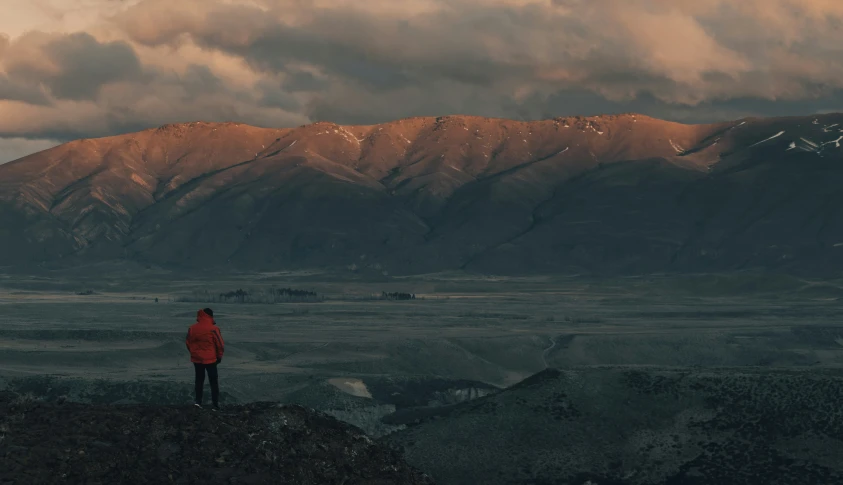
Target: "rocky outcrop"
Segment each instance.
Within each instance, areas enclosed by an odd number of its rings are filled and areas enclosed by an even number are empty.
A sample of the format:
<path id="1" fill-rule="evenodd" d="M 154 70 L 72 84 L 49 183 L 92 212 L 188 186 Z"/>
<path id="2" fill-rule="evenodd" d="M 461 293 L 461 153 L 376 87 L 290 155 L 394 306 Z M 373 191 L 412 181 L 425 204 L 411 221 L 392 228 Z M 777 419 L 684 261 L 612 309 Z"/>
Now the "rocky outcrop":
<path id="1" fill-rule="evenodd" d="M 267 484 L 287 483 L 320 485 L 324 484 L 419 485 L 433 483 L 425 475 L 406 464 L 397 451 L 374 442 L 357 429 L 328 416 L 299 406 L 282 406 L 272 403 L 258 403 L 227 408 L 221 412 L 182 406 L 173 407 L 140 405 L 110 406 L 73 403 L 48 403 L 5 392 L 0 397 L 0 483 L 30 484 L 71 483 L 129 484 L 146 483 Z"/>

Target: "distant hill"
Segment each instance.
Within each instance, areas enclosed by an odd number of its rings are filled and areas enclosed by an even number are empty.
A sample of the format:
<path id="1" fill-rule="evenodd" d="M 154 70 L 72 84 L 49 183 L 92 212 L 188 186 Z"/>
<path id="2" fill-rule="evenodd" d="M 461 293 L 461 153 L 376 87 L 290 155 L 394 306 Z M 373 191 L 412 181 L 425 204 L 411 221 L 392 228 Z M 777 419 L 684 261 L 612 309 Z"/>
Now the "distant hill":
<path id="1" fill-rule="evenodd" d="M 530 122 L 460 116 L 406 119 L 374 126 L 343 126 L 322 122 L 291 129 L 258 128 L 235 123 L 186 123 L 101 139 L 74 141 L 0 166 L 0 265 L 75 264 L 123 259 L 167 267 L 260 270 L 319 268 L 395 275 L 457 269 L 500 274 L 582 272 L 623 274 L 671 271 L 690 272 L 763 268 L 817 275 L 838 274 L 843 260 L 843 114 L 788 118 L 750 119 L 707 125 L 686 125 L 630 114 L 610 116 L 560 118 Z"/>
<path id="2" fill-rule="evenodd" d="M 428 472 L 437 483 L 600 485 L 771 485 L 843 483 L 843 425 L 839 403 L 843 396 L 843 381 L 837 371 L 791 371 L 772 369 L 681 370 L 646 368 L 598 368 L 562 371 L 547 369 L 503 391 L 420 416 L 421 421 L 382 439 L 404 446 L 407 462 Z"/>

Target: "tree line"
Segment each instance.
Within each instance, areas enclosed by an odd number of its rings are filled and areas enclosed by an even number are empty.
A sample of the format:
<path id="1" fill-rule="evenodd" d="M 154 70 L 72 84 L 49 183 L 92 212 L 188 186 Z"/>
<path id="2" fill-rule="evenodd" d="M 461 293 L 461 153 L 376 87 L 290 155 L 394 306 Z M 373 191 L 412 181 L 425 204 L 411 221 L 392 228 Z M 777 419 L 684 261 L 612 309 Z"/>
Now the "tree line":
<path id="1" fill-rule="evenodd" d="M 416 298 L 415 294 L 406 293 L 400 292 L 394 292 L 388 293 L 386 292 L 382 292 L 381 299 L 386 300 L 415 300 Z"/>
<path id="2" fill-rule="evenodd" d="M 315 302 L 324 301 L 324 297 L 313 291 L 289 288 L 273 288 L 258 290 L 245 290 L 241 288 L 240 289 L 218 293 L 213 293 L 207 290 L 197 290 L 192 292 L 191 295 L 178 297 L 176 300 L 182 302 L 223 303 L 262 303 L 266 304 L 288 302 Z"/>

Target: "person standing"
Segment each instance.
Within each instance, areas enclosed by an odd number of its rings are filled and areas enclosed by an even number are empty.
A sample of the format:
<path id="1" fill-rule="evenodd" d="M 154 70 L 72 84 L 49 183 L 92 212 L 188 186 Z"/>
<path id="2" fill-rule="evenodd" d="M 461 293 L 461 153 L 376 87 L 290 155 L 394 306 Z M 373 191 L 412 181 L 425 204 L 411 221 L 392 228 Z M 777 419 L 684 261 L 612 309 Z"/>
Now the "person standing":
<path id="1" fill-rule="evenodd" d="M 195 406 L 201 409 L 202 403 L 205 374 L 207 373 L 211 389 L 212 402 L 214 410 L 219 410 L 219 390 L 217 364 L 221 363 L 224 351 L 224 341 L 213 317 L 213 310 L 208 308 L 197 311 L 197 321 L 188 328 L 186 343 L 195 371 Z"/>

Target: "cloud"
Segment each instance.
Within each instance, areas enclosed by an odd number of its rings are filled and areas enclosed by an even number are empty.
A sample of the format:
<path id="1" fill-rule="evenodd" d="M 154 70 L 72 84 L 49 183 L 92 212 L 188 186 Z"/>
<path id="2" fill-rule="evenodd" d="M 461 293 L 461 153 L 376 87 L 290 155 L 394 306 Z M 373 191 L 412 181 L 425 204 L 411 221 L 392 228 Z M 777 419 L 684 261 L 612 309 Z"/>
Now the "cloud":
<path id="1" fill-rule="evenodd" d="M 6 75 L 0 74 L 0 100 L 22 101 L 34 105 L 38 105 L 49 104 L 50 100 L 46 93 L 36 85 L 36 86 L 31 85 L 11 79 Z"/>
<path id="2" fill-rule="evenodd" d="M 85 32 L 65 35 L 52 35 L 40 33 L 29 33 L 18 39 L 7 48 L 7 53 L 4 57 L 5 70 L 11 80 L 19 82 L 45 86 L 55 99 L 82 100 L 96 100 L 102 87 L 111 83 L 136 80 L 142 77 L 142 69 L 136 54 L 130 45 L 123 41 L 100 42 L 91 35 Z"/>
<path id="3" fill-rule="evenodd" d="M 799 2 L 784 0 L 729 2 L 716 0 L 703 3 L 680 0 L 631 0 L 479 1 L 423 2 L 427 9 L 407 9 L 411 13 L 375 14 L 370 5 L 343 1 L 297 2 L 264 1 L 237 7 L 221 1 L 182 2 L 178 8 L 186 15 L 166 15 L 171 21 L 162 21 L 165 9 L 161 0 L 146 0 L 117 19 L 136 43 L 177 46 L 188 42 L 241 57 L 257 70 L 281 74 L 297 63 L 309 63 L 339 82 L 355 83 L 371 91 L 427 86 L 444 80 L 512 93 L 519 85 L 536 89 L 585 88 L 615 101 L 646 95 L 672 103 L 692 105 L 709 100 L 756 94 L 769 99 L 818 95 L 813 79 L 839 87 L 841 46 L 816 32 L 839 37 L 832 19 L 843 20 L 843 9 L 830 2 Z M 824 47 L 828 53 L 804 57 L 791 54 L 807 45 Z M 730 29 L 717 26 L 726 21 Z"/>
<path id="4" fill-rule="evenodd" d="M 0 108 L 17 118 L 0 118 L 0 134 L 61 139 L 108 134 L 170 122 L 193 120 L 234 120 L 261 125 L 288 126 L 322 119 L 345 123 L 374 123 L 407 116 L 459 113 L 520 118 L 636 111 L 659 117 L 696 122 L 747 116 L 808 113 L 843 107 L 843 1 L 823 0 L 461 0 L 359 0 L 133 0 L 126 2 L 75 0 L 73 11 L 51 10 L 51 19 L 79 18 L 96 6 L 101 15 L 79 31 L 46 33 L 35 30 L 10 38 L 0 36 Z"/>
<path id="5" fill-rule="evenodd" d="M 141 78 L 142 69 L 134 50 L 125 42 L 114 42 L 100 43 L 88 33 L 76 33 L 63 38 L 50 41 L 44 48 L 45 54 L 58 66 L 58 75 L 46 78 L 54 96 L 61 99 L 81 100 L 86 99 L 95 99 L 101 87 L 110 83 Z"/>
<path id="6" fill-rule="evenodd" d="M 261 101 L 266 96 L 255 87 L 266 78 L 243 73 L 243 64 L 213 55 L 200 55 L 188 48 L 183 52 L 168 52 L 131 45 L 125 40 L 98 40 L 88 33 L 56 34 L 30 32 L 12 40 L 0 62 L 0 137 L 48 138 L 65 141 L 77 138 L 105 136 L 169 123 L 199 120 L 216 121 L 235 120 L 262 126 L 298 125 L 309 121 L 304 115 Z M 298 106 L 293 96 L 285 106 Z M 275 93 L 276 99 L 286 93 Z"/>

